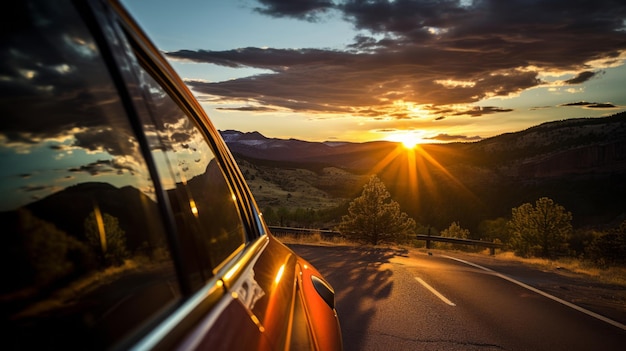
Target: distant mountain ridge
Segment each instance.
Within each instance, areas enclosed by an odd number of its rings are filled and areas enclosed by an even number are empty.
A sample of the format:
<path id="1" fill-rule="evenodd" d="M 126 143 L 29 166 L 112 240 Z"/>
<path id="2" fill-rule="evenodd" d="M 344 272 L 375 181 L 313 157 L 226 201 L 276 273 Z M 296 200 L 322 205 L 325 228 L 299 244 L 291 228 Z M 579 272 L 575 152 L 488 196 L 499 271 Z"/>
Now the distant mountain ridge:
<path id="1" fill-rule="evenodd" d="M 288 139 L 268 138 L 257 132 L 241 132 L 233 130 L 220 131 L 223 138 L 233 153 L 238 153 L 245 156 L 271 160 L 300 160 L 327 154 L 334 152 L 334 148 L 343 146 L 350 143 L 344 143 L 312 142 L 295 139 Z"/>
<path id="2" fill-rule="evenodd" d="M 519 132 L 505 134 L 477 142 L 470 147 L 469 151 L 486 160 L 491 160 L 493 166 L 501 167 L 505 164 L 511 165 L 508 175 L 522 177 L 544 177 L 563 176 L 568 174 L 603 173 L 626 173 L 626 113 L 622 112 L 613 116 L 601 118 L 580 118 L 544 123 Z"/>
<path id="3" fill-rule="evenodd" d="M 580 118 L 543 123 L 519 132 L 507 133 L 474 142 L 424 145 L 423 148 L 442 147 L 464 153 L 464 160 L 457 160 L 464 163 L 475 161 L 477 165 L 495 167 L 510 166 L 511 162 L 517 161 L 521 163 L 515 169 L 520 171 L 520 176 L 528 176 L 533 163 L 544 164 L 551 160 L 568 169 L 567 161 L 562 161 L 569 159 L 577 168 L 594 167 L 626 161 L 626 111 L 612 116 L 601 118 Z M 317 162 L 334 166 L 351 168 L 370 167 L 372 162 L 358 162 L 354 159 L 347 161 L 347 155 L 352 154 L 356 157 L 362 153 L 384 153 L 390 149 L 396 147 L 397 143 L 381 141 L 363 143 L 343 142 L 312 142 L 293 139 L 268 138 L 257 132 L 242 132 L 230 130 L 220 132 L 233 154 L 252 159 L 304 163 Z M 571 157 L 582 157 L 576 161 Z M 625 166 L 620 164 L 617 168 Z"/>
<path id="4" fill-rule="evenodd" d="M 245 133 L 230 130 L 221 132 L 227 144 L 245 172 L 255 179 L 251 188 L 260 205 L 298 207 L 298 196 L 292 196 L 289 203 L 283 198 L 268 194 L 265 190 L 273 183 L 276 189 L 292 192 L 307 187 L 318 192 L 325 192 L 334 181 L 341 185 L 341 194 L 357 196 L 367 175 L 375 173 L 383 180 L 394 197 L 408 213 L 421 223 L 446 227 L 453 221 L 457 221 L 474 230 L 481 220 L 510 215 L 510 210 L 524 202 L 533 202 L 543 196 L 550 197 L 573 213 L 575 225 L 601 225 L 626 217 L 626 111 L 611 116 L 600 118 L 579 118 L 545 123 L 517 132 L 503 134 L 475 142 L 421 145 L 416 154 L 416 179 L 403 179 L 402 174 L 407 172 L 407 158 L 400 155 L 397 143 L 384 141 L 361 143 L 334 143 L 268 138 L 257 132 Z M 297 187 L 284 187 L 293 169 L 305 169 L 313 172 L 309 178 L 300 177 Z M 326 192 L 325 199 L 332 199 L 338 195 Z M 409 191 L 412 187 L 420 190 L 416 196 Z M 333 172 L 344 175 L 331 178 L 327 175 Z M 346 201 L 345 196 L 335 201 Z"/>

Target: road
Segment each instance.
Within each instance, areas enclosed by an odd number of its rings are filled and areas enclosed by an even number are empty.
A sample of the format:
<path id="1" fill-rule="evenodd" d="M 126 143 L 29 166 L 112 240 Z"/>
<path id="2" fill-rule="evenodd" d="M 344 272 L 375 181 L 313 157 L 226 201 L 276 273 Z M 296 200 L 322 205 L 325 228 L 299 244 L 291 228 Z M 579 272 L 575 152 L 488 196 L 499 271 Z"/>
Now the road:
<path id="1" fill-rule="evenodd" d="M 456 260 L 452 256 L 402 253 L 386 249 L 365 249 L 349 247 L 329 247 L 298 245 L 290 245 L 293 250 L 316 266 L 336 290 L 336 304 L 342 328 L 345 350 L 568 350 L 624 350 L 626 346 L 626 326 L 620 321 L 586 314 L 584 309 L 577 310 L 575 306 L 544 293 L 496 271 L 489 271 L 477 266 Z"/>

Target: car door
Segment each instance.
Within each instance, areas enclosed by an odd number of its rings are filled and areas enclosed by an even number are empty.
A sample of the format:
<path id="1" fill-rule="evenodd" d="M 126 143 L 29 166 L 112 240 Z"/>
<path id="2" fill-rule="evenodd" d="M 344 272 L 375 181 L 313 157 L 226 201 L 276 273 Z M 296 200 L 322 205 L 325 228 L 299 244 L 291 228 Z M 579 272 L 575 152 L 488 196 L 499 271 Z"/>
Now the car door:
<path id="1" fill-rule="evenodd" d="M 270 235 L 232 156 L 199 104 L 156 49 L 118 4 L 99 0 L 50 2 L 39 0 L 22 1 L 2 15 L 20 24 L 2 32 L 2 69 L 4 75 L 0 105 L 4 117 L 0 125 L 0 184 L 4 195 L 0 200 L 0 219 L 5 230 L 1 269 L 6 282 L 0 292 L 1 311 L 8 349 L 200 349 L 332 349 L 341 344 L 333 305 L 313 287 L 309 274 L 320 275 Z M 310 321 L 322 322 L 334 332 L 325 344 L 319 326 Z"/>

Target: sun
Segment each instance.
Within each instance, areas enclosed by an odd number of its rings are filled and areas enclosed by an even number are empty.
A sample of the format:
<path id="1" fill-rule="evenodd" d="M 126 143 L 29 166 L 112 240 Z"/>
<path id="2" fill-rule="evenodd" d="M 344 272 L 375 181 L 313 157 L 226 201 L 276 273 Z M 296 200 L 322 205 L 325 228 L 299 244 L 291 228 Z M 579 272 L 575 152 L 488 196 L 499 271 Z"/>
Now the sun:
<path id="1" fill-rule="evenodd" d="M 402 133 L 400 134 L 396 134 L 392 136 L 389 137 L 389 140 L 402 143 L 403 147 L 407 149 L 413 149 L 419 144 L 423 142 L 422 138 L 415 133 Z"/>
<path id="2" fill-rule="evenodd" d="M 404 147 L 408 149 L 412 149 L 416 147 L 415 146 L 419 144 L 420 140 L 417 138 L 413 136 L 409 136 L 402 139 L 404 140 L 401 141 Z"/>

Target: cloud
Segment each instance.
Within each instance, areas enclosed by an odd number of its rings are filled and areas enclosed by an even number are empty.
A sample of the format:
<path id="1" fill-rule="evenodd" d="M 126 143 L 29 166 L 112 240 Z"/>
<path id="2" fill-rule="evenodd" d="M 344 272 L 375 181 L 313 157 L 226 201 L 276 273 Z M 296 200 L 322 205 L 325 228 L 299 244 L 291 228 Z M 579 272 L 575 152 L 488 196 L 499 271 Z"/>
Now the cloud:
<path id="1" fill-rule="evenodd" d="M 616 108 L 617 106 L 610 103 L 593 103 L 586 106 L 589 108 Z"/>
<path id="2" fill-rule="evenodd" d="M 475 141 L 483 139 L 479 136 L 476 136 L 470 137 L 462 135 L 451 135 L 444 133 L 431 137 L 430 137 L 424 139 L 431 140 L 435 140 L 448 142 L 455 141 Z"/>
<path id="3" fill-rule="evenodd" d="M 59 164 L 72 164 L 72 169 L 64 169 L 71 174 L 56 172 L 45 173 L 50 164 L 45 162 L 34 180 L 50 174 L 61 184 L 79 172 L 95 175 L 143 174 L 131 180 L 135 185 L 146 182 L 148 176 L 141 173 L 146 171 L 140 146 L 117 89 L 105 64 L 97 53 L 98 48 L 87 28 L 74 18 L 51 21 L 41 21 L 33 17 L 34 23 L 23 23 L 25 30 L 20 31 L 19 40 L 9 40 L 1 43 L 0 58 L 3 62 L 0 83 L 0 117 L 0 139 L 2 146 L 21 156 L 24 165 L 41 163 L 44 156 L 56 160 L 64 159 Z M 188 130 L 195 128 L 174 101 L 165 92 L 146 88 L 150 98 L 141 100 L 150 101 L 161 124 L 149 120 L 142 127 L 148 136 L 153 148 L 162 141 L 166 144 L 163 148 L 173 148 L 188 142 L 192 137 Z M 27 179 L 33 175 L 23 172 L 31 167 L 16 167 L 22 179 Z M 55 16 L 72 15 L 64 11 L 55 11 Z M 151 81 L 144 76 L 142 84 L 148 85 Z M 29 192 L 41 189 L 22 189 Z M 99 158 L 109 158 L 103 162 Z"/>
<path id="4" fill-rule="evenodd" d="M 587 108 L 616 108 L 617 106 L 613 104 L 609 103 L 588 102 L 584 101 L 581 101 L 577 102 L 567 103 L 559 105 L 564 107 L 571 106 L 579 106 Z"/>
<path id="5" fill-rule="evenodd" d="M 463 110 L 455 113 L 455 115 L 468 115 L 473 117 L 477 117 L 489 114 L 509 112 L 513 111 L 513 109 L 507 108 L 503 108 L 491 106 L 481 107 L 480 105 L 469 110 Z"/>
<path id="6" fill-rule="evenodd" d="M 20 188 L 22 191 L 29 192 L 36 192 L 50 188 L 49 186 L 39 185 L 25 185 L 27 186 L 23 186 Z"/>
<path id="7" fill-rule="evenodd" d="M 171 58 L 238 68 L 247 67 L 264 69 L 273 72 L 221 82 L 188 81 L 193 90 L 225 103 L 237 100 L 242 103 L 303 112 L 341 114 L 374 118 L 421 118 L 425 116 L 407 107 L 428 105 L 442 109 L 446 106 L 471 105 L 485 98 L 514 96 L 527 89 L 546 84 L 539 77 L 541 72 L 578 72 L 566 84 L 580 84 L 598 75 L 590 67 L 590 62 L 613 62 L 622 60 L 622 53 L 626 51 L 626 31 L 622 30 L 626 7 L 621 1 L 599 0 L 592 4 L 562 0 L 528 2 L 520 0 L 503 1 L 495 0 L 474 1 L 470 6 L 462 6 L 459 1 L 367 1 L 347 0 L 331 2 L 322 0 L 302 1 L 264 1 L 255 11 L 271 16 L 307 19 L 318 18 L 332 11 L 353 24 L 361 32 L 342 50 L 257 48 L 251 47 L 220 51 L 200 50 L 182 50 L 165 53 Z M 466 115 L 474 116 L 511 110 L 493 107 L 477 111 L 467 108 Z M 437 113 L 436 109 L 430 109 L 431 118 L 448 117 L 458 115 Z"/>
<path id="8" fill-rule="evenodd" d="M 257 2 L 261 3 L 262 7 L 256 7 L 255 10 L 260 13 L 275 17 L 290 17 L 312 21 L 316 21 L 321 14 L 326 12 L 335 6 L 332 1 L 320 0 L 295 1 L 291 0 L 260 0 Z"/>
<path id="9" fill-rule="evenodd" d="M 575 77 L 571 79 L 565 81 L 566 84 L 579 84 L 583 83 L 587 81 L 596 75 L 596 73 L 594 72 L 588 71 L 584 71 L 582 72 L 581 72 Z"/>
<path id="10" fill-rule="evenodd" d="M 258 106 L 244 106 L 240 107 L 220 107 L 216 108 L 217 110 L 228 111 L 239 111 L 258 112 L 272 112 L 277 111 L 277 109 L 268 107 Z"/>
<path id="11" fill-rule="evenodd" d="M 75 173 L 80 172 L 84 172 L 88 173 L 93 176 L 95 176 L 104 173 L 112 173 L 123 174 L 124 171 L 128 171 L 132 174 L 136 173 L 134 167 L 128 164 L 124 164 L 124 163 L 117 160 L 99 160 L 77 167 L 69 168 L 68 171 Z"/>

